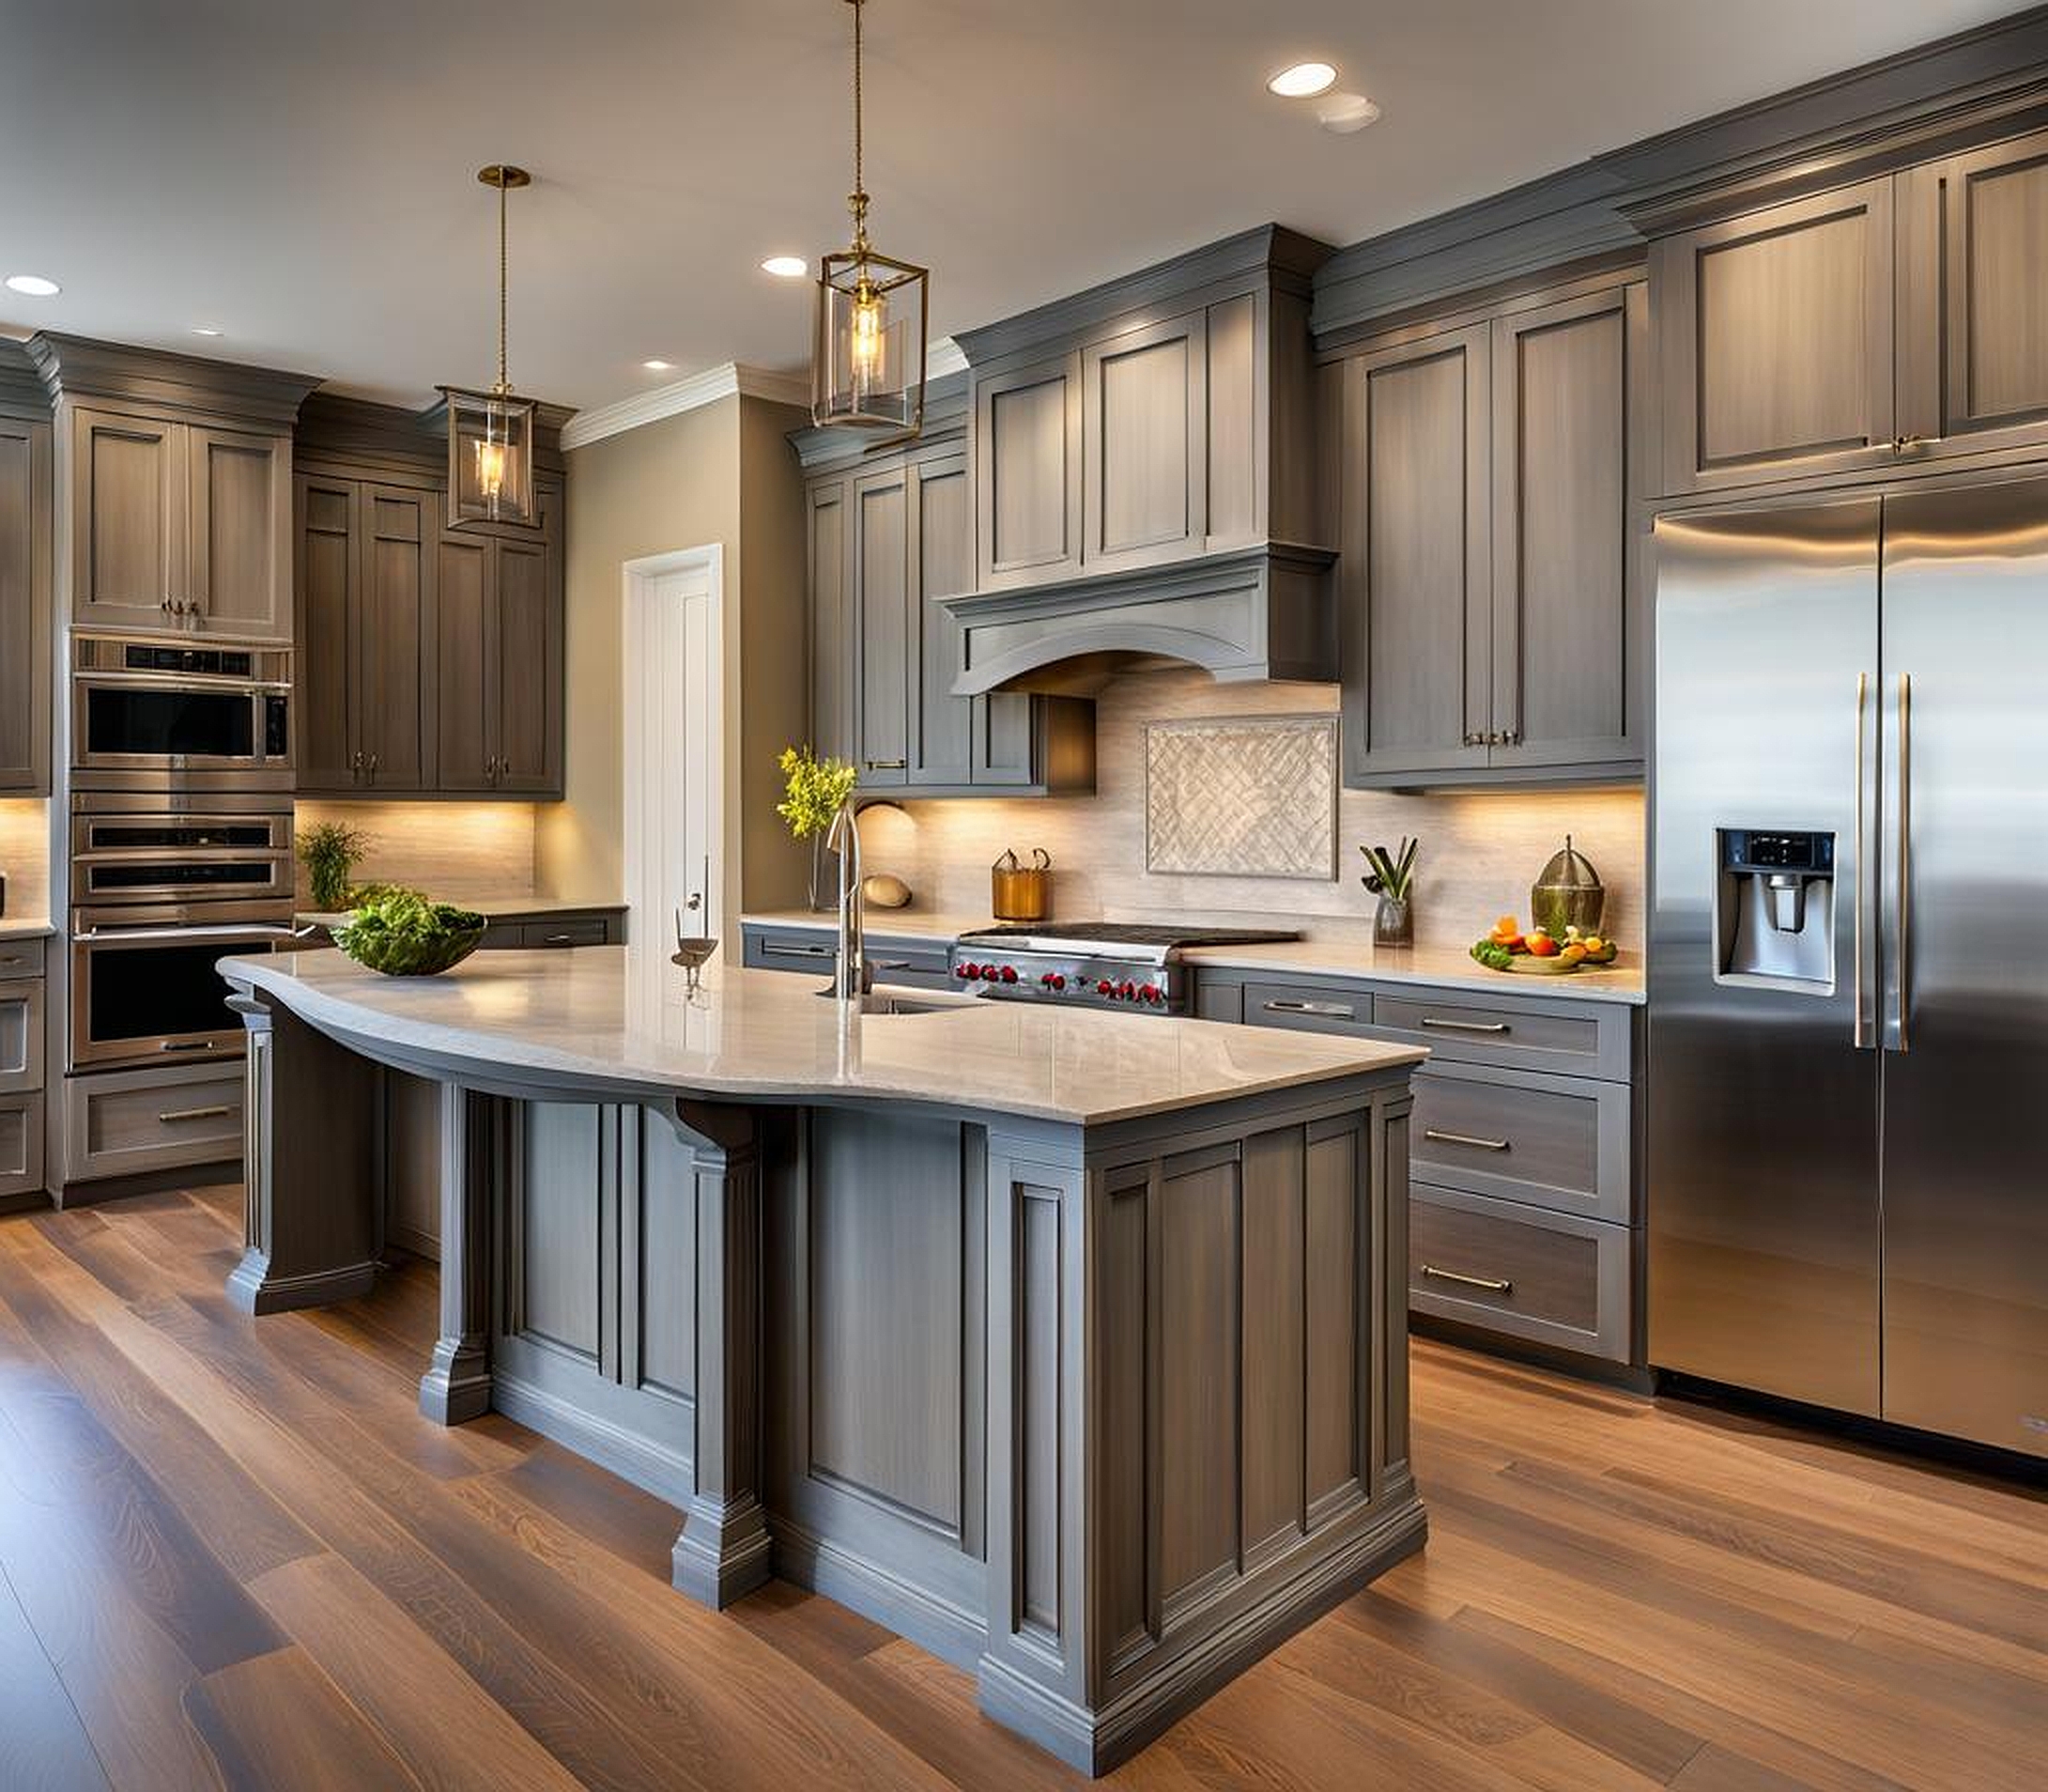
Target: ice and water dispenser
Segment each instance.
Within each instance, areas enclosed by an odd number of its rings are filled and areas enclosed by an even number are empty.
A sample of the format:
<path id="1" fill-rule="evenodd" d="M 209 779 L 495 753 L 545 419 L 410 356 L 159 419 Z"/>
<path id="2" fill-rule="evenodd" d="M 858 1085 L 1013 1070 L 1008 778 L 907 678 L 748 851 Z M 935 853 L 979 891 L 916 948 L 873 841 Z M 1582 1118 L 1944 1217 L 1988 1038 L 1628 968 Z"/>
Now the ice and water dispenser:
<path id="1" fill-rule="evenodd" d="M 1719 828 L 1716 912 L 1718 955 L 1717 981 L 1802 989 L 1818 995 L 1832 990 L 1834 980 L 1834 914 L 1835 835 L 1831 832 L 1794 832 Z"/>

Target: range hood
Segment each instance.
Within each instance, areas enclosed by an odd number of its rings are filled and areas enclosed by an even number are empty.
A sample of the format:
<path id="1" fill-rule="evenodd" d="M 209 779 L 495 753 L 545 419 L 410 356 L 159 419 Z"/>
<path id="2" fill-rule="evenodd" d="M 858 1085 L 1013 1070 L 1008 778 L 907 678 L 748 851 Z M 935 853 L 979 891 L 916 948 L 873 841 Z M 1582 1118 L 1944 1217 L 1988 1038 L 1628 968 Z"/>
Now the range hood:
<path id="1" fill-rule="evenodd" d="M 1333 456 L 1320 453 L 1319 381 L 1309 328 L 1310 279 L 1329 247 L 1271 224 L 957 339 L 966 360 L 978 543 L 976 588 L 939 599 L 958 626 L 962 670 L 952 687 L 962 697 L 1020 689 L 1088 694 L 1116 672 L 1159 665 L 1194 665 L 1224 680 L 1337 680 Z"/>

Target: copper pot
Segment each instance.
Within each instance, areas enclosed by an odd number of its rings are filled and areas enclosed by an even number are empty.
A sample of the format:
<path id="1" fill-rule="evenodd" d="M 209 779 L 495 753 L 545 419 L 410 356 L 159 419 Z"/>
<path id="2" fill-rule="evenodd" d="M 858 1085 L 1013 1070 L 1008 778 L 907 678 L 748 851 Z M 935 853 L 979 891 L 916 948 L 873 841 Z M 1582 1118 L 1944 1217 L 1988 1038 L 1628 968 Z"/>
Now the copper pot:
<path id="1" fill-rule="evenodd" d="M 1034 865 L 1024 867 L 1013 851 L 1007 851 L 992 867 L 992 915 L 996 920 L 1027 922 L 1050 919 L 1052 908 L 1052 860 L 1044 849 L 1034 849 Z"/>

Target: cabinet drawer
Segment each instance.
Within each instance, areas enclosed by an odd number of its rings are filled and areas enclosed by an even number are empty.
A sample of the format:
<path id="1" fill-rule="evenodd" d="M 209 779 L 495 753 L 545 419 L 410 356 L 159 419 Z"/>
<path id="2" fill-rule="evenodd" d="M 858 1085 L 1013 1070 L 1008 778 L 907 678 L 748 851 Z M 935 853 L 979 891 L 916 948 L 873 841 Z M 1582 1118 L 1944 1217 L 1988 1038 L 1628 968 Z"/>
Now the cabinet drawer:
<path id="1" fill-rule="evenodd" d="M 746 931 L 744 937 L 744 963 L 747 967 L 803 971 L 820 971 L 830 966 L 837 956 L 834 935 L 830 933 Z"/>
<path id="2" fill-rule="evenodd" d="M 44 1068 L 44 982 L 39 978 L 0 981 L 0 1094 L 28 1093 L 42 1088 Z"/>
<path id="3" fill-rule="evenodd" d="M 608 932 L 605 918 L 585 916 L 521 923 L 520 943 L 528 949 L 555 949 L 608 944 Z"/>
<path id="4" fill-rule="evenodd" d="M 1629 1361 L 1632 1344 L 1629 1307 L 1631 1231 L 1625 1227 L 1517 1205 L 1415 1182 L 1409 1211 L 1409 1290 L 1411 1309 L 1506 1335 L 1618 1361 Z"/>
<path id="5" fill-rule="evenodd" d="M 147 1071 L 67 1079 L 67 1179 L 75 1182 L 192 1165 L 204 1165 L 239 1159 L 243 1148 L 244 1067 L 239 1060 L 202 1072 Z"/>
<path id="6" fill-rule="evenodd" d="M 1373 998 L 1374 1031 L 1383 1038 L 1427 1045 L 1438 1059 L 1626 1081 L 1629 1077 L 1631 1009 L 1615 1003 L 1575 1003 L 1547 998 L 1495 1003 L 1462 993 L 1420 991 L 1394 994 L 1381 990 Z"/>
<path id="7" fill-rule="evenodd" d="M 38 938 L 0 939 L 0 980 L 14 980 L 43 977 L 45 970 L 45 940 Z"/>
<path id="8" fill-rule="evenodd" d="M 1630 1217 L 1630 1089 L 1625 1085 L 1432 1061 L 1412 1077 L 1415 1107 L 1410 1132 L 1410 1172 L 1419 1181 L 1590 1217 L 1626 1223 Z"/>
<path id="9" fill-rule="evenodd" d="M 38 1193 L 44 1188 L 43 1159 L 44 1098 L 39 1093 L 0 1097 L 0 1197 Z"/>
<path id="10" fill-rule="evenodd" d="M 1373 1019 L 1374 998 L 1368 992 L 1335 986 L 1248 981 L 1244 986 L 1242 1018 L 1249 1024 L 1297 1030 L 1361 1036 L 1368 1032 Z"/>

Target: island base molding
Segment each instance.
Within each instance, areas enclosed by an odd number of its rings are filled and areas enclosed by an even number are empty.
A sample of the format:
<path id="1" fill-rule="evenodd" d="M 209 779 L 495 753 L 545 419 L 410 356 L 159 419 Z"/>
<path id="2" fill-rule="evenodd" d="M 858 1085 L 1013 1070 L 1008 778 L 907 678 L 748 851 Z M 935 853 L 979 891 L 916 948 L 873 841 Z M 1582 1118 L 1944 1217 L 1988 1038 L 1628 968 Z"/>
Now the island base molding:
<path id="1" fill-rule="evenodd" d="M 724 1608 L 775 1574 L 835 1599 L 975 1675 L 983 1710 L 1086 1773 L 1101 1773 L 1134 1753 L 1259 1656 L 1424 1543 L 1425 1525 L 1407 1460 L 1407 1067 L 1358 1071 L 1167 1112 L 1090 1123 L 964 1112 L 938 1103 L 838 1098 L 755 1104 L 561 1084 L 491 1064 L 423 1066 L 359 1033 L 324 1034 L 266 991 L 242 1003 L 250 1034 L 251 1250 L 233 1281 L 256 1310 L 360 1293 L 382 1251 L 388 1068 L 436 1080 L 442 1332 L 421 1381 L 421 1410 L 447 1424 L 496 1408 L 681 1507 L 671 1581 L 685 1597 Z"/>

